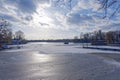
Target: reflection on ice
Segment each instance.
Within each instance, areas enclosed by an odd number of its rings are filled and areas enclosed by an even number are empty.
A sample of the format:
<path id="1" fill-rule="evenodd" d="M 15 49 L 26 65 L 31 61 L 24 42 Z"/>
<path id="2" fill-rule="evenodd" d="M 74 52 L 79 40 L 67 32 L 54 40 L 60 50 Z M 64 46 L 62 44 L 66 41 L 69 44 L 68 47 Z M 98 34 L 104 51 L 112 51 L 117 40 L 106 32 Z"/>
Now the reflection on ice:
<path id="1" fill-rule="evenodd" d="M 7 60 L 7 62 L 11 63 L 9 62 L 16 63 L 33 63 L 44 62 L 48 62 L 52 60 L 51 56 L 48 54 L 43 54 L 38 52 L 40 51 L 33 51 L 29 52 L 19 52 L 21 53 L 17 52 L 18 53 L 14 52 L 8 54 L 10 55 L 5 55 L 6 57 L 7 58 L 3 60 Z M 4 55 L 4 54 L 3 53 L 3 55 Z"/>
<path id="2" fill-rule="evenodd" d="M 50 55 L 46 54 L 34 53 L 33 52 L 32 59 L 33 60 L 39 62 L 44 62 L 52 60 L 51 59 Z"/>

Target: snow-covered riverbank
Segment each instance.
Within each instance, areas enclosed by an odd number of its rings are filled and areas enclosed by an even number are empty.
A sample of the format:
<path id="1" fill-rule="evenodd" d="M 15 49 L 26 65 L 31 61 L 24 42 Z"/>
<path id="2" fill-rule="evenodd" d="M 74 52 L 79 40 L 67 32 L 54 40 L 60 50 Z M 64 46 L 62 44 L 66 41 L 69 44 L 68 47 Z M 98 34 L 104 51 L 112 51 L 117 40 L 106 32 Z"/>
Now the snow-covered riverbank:
<path id="1" fill-rule="evenodd" d="M 101 50 L 93 49 L 87 49 L 83 48 L 82 44 L 76 44 L 72 43 L 65 45 L 67 44 L 59 43 L 41 43 L 35 42 L 37 43 L 29 43 L 24 45 L 20 45 L 21 48 L 20 49 L 16 49 L 14 48 L 10 50 L 5 50 L 5 52 L 17 52 L 32 51 L 38 51 L 42 53 L 59 53 L 57 54 L 61 53 L 59 54 L 64 53 L 82 53 L 80 54 L 85 53 L 94 53 L 98 52 L 105 53 L 120 53 L 120 52 L 105 50 L 107 51 L 103 50 L 105 51 Z M 111 48 L 120 49 L 120 47 L 116 47 L 106 46 L 89 46 L 92 47 L 97 47 L 101 48 L 99 47 L 104 48 Z"/>

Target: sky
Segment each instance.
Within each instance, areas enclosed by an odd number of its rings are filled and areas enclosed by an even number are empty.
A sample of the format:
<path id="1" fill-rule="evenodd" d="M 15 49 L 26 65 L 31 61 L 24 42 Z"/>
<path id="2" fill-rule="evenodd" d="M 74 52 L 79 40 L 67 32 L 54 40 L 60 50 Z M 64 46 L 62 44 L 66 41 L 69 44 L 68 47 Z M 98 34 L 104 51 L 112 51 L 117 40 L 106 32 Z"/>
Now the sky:
<path id="1" fill-rule="evenodd" d="M 69 2 L 70 0 L 62 0 L 59 2 L 56 1 L 58 0 L 0 0 L 0 18 L 3 18 L 7 20 L 12 24 L 12 28 L 13 32 L 20 30 L 24 32 L 26 40 L 27 39 L 59 39 L 74 38 L 74 36 L 81 36 L 79 35 L 87 32 L 91 32 L 97 30 L 109 31 L 114 30 L 120 30 L 120 13 L 118 13 L 113 17 L 110 19 L 106 18 L 106 19 L 101 18 L 104 16 L 104 11 L 102 10 L 98 10 L 100 6 L 99 2 L 96 0 L 71 0 L 71 2 L 70 4 Z M 108 16 L 113 13 L 115 7 L 117 7 L 117 5 L 113 7 L 111 7 L 108 9 L 109 13 L 107 16 Z M 119 0 L 118 0 L 118 4 L 119 2 Z"/>

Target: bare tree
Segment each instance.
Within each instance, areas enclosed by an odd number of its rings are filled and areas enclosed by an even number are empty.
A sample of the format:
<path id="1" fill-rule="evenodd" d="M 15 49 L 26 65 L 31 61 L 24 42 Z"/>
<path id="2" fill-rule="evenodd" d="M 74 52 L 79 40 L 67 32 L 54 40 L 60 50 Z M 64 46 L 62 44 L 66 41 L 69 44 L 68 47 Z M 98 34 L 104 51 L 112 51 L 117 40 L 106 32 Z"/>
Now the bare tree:
<path id="1" fill-rule="evenodd" d="M 115 14 L 120 12 L 120 0 L 95 0 L 99 2 L 97 3 L 101 5 L 98 10 L 103 10 L 104 12 L 103 18 L 112 18 Z M 72 5 L 72 0 L 54 0 L 54 3 L 57 4 L 62 5 L 69 4 L 69 5 L 71 11 Z M 111 8 L 113 11 L 111 14 L 109 10 Z"/>
<path id="2" fill-rule="evenodd" d="M 102 9 L 104 10 L 104 17 L 103 18 L 109 17 L 110 18 L 114 16 L 117 12 L 120 12 L 120 1 L 118 0 L 97 0 L 99 1 L 101 5 L 99 9 L 99 10 Z M 111 7 L 113 11 L 114 12 L 110 14 L 110 12 L 108 11 Z"/>
<path id="3" fill-rule="evenodd" d="M 22 40 L 24 40 L 24 33 L 23 32 L 19 30 L 20 31 L 15 32 L 15 39 Z"/>
<path id="4" fill-rule="evenodd" d="M 3 19 L 0 19 L 0 42 L 3 42 L 10 43 L 12 39 L 12 35 L 11 24 L 7 21 Z"/>

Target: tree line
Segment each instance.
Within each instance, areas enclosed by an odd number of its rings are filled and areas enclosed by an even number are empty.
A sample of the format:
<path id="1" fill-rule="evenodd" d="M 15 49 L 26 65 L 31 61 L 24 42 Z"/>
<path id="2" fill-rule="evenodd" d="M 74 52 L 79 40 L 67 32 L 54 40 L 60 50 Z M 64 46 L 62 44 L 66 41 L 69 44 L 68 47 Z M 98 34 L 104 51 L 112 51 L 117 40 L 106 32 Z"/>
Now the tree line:
<path id="1" fill-rule="evenodd" d="M 76 35 L 74 38 L 74 42 L 83 42 L 88 43 L 89 42 L 93 44 L 102 44 L 100 45 L 105 44 L 120 44 L 120 30 L 114 31 L 102 32 L 102 30 L 98 30 L 98 31 L 91 32 L 83 34 L 80 35 L 80 37 L 79 39 Z"/>

